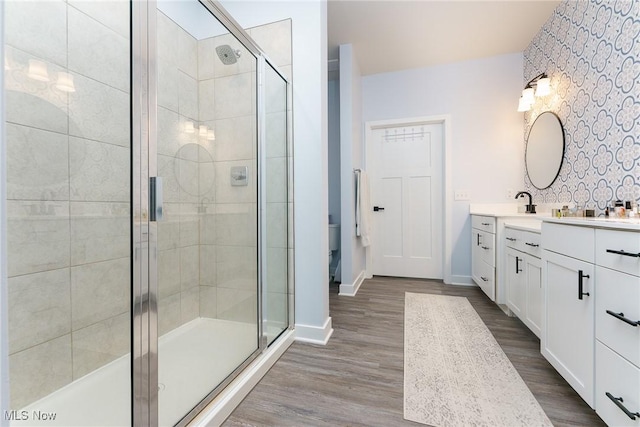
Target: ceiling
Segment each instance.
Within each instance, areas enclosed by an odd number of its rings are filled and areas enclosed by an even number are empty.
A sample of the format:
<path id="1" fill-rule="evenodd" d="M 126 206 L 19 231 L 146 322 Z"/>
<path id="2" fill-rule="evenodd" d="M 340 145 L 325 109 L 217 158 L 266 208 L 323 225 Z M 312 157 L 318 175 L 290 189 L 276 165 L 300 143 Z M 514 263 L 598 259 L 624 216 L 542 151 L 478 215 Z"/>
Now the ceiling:
<path id="1" fill-rule="evenodd" d="M 400 0 L 328 0 L 328 60 L 338 59 L 339 44 L 352 44 L 362 75 L 367 75 L 435 65 L 523 51 L 550 16 L 560 1 L 544 0 L 533 1 L 521 0 L 496 1 L 474 0 L 468 1 Z"/>

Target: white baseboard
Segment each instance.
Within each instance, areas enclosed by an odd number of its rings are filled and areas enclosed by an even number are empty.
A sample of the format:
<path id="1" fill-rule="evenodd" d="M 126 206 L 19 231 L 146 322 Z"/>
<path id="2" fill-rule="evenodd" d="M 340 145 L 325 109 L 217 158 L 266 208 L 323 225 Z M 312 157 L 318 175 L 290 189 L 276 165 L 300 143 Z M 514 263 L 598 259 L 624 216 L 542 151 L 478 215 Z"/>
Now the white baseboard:
<path id="1" fill-rule="evenodd" d="M 322 345 L 326 345 L 333 332 L 331 316 L 330 318 L 329 316 L 322 327 L 299 324 L 295 324 L 295 341 Z"/>
<path id="2" fill-rule="evenodd" d="M 365 272 L 363 269 L 357 277 L 353 284 L 346 284 L 342 283 L 340 284 L 339 295 L 342 296 L 355 296 L 359 288 L 363 282 L 365 278 Z"/>
<path id="3" fill-rule="evenodd" d="M 223 390 L 189 425 L 200 427 L 215 427 L 219 426 L 224 422 L 271 368 L 294 341 L 295 334 L 295 330 L 291 330 L 286 332 L 277 342 L 272 345 Z"/>
<path id="4" fill-rule="evenodd" d="M 467 286 L 477 286 L 473 280 L 471 276 L 453 275 L 452 275 L 450 279 L 451 279 L 450 285 Z"/>

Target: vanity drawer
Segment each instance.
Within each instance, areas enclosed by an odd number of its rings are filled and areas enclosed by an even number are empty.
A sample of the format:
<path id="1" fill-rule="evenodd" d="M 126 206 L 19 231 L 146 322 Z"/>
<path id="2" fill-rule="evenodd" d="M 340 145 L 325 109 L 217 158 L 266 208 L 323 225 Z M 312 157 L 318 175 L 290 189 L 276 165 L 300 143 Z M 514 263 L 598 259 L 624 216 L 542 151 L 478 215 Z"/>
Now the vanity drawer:
<path id="1" fill-rule="evenodd" d="M 480 287 L 489 297 L 493 301 L 495 301 L 495 268 L 483 261 L 478 261 L 478 274 L 480 279 L 477 283 Z"/>
<path id="2" fill-rule="evenodd" d="M 640 322 L 640 277 L 638 277 L 597 266 L 595 283 L 597 296 L 595 300 L 596 314 L 596 338 L 607 345 L 636 366 L 640 367 L 640 325 L 634 326 L 608 313 L 617 314 L 632 322 Z"/>
<path id="3" fill-rule="evenodd" d="M 640 233 L 631 231 L 602 230 L 598 229 L 596 232 L 596 264 L 637 276 L 640 276 Z M 616 253 L 610 251 L 616 251 Z"/>
<path id="4" fill-rule="evenodd" d="M 481 230 L 491 233 L 495 234 L 496 226 L 496 221 L 494 217 L 474 215 L 472 215 L 472 227 Z"/>
<path id="5" fill-rule="evenodd" d="M 552 223 L 548 222 L 543 222 L 542 227 L 542 237 L 541 241 L 543 249 L 561 254 L 591 263 L 594 263 L 594 257 L 595 233 L 593 228 Z"/>
<path id="6" fill-rule="evenodd" d="M 495 268 L 495 235 L 487 232 L 478 231 L 478 235 L 476 238 L 476 242 L 472 242 L 477 245 L 479 250 L 480 258 L 482 260 L 491 266 Z"/>
<path id="7" fill-rule="evenodd" d="M 606 424 L 610 426 L 638 426 L 640 422 L 637 417 L 633 420 L 607 396 L 607 392 L 614 398 L 623 398 L 621 404 L 632 413 L 640 412 L 640 369 L 634 366 L 600 342 L 596 340 L 596 370 L 595 407 L 596 411 Z"/>
<path id="8" fill-rule="evenodd" d="M 505 228 L 505 241 L 507 246 L 539 258 L 541 257 L 541 239 L 540 234 L 532 232 L 509 228 Z"/>

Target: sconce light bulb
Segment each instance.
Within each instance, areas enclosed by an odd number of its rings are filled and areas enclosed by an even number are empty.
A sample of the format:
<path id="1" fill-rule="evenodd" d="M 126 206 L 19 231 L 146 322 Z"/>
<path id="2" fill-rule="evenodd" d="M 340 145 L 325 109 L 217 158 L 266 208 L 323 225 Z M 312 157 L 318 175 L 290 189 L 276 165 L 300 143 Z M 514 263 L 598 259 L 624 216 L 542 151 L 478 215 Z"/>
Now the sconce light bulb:
<path id="1" fill-rule="evenodd" d="M 215 141 L 215 134 L 213 130 L 208 130 L 207 135 L 207 140 L 213 141 L 214 139 Z"/>
<path id="2" fill-rule="evenodd" d="M 66 92 L 75 92 L 75 87 L 74 82 L 73 75 L 65 72 L 58 72 L 58 75 L 55 87 L 60 90 Z"/>
<path id="3" fill-rule="evenodd" d="M 523 97 L 520 97 L 517 111 L 520 112 L 525 112 L 530 110 L 531 105 L 528 103 L 526 101 Z"/>
<path id="4" fill-rule="evenodd" d="M 187 133 L 193 133 L 195 132 L 194 123 L 190 121 L 186 121 L 185 123 L 184 130 Z"/>
<path id="5" fill-rule="evenodd" d="M 35 80 L 40 81 L 48 82 L 49 80 L 48 72 L 47 67 L 45 63 L 41 61 L 33 59 L 29 59 L 29 63 L 28 74 L 27 72 L 28 77 Z"/>
<path id="6" fill-rule="evenodd" d="M 206 137 L 208 134 L 208 130 L 207 126 L 203 125 L 200 125 L 199 128 L 199 136 L 204 137 Z"/>
<path id="7" fill-rule="evenodd" d="M 535 94 L 537 97 L 541 97 L 546 96 L 550 94 L 550 79 L 547 77 L 538 80 L 537 82 Z"/>
<path id="8" fill-rule="evenodd" d="M 522 92 L 522 97 L 527 103 L 527 104 L 531 105 L 535 102 L 534 93 L 534 89 L 531 87 L 526 87 Z"/>

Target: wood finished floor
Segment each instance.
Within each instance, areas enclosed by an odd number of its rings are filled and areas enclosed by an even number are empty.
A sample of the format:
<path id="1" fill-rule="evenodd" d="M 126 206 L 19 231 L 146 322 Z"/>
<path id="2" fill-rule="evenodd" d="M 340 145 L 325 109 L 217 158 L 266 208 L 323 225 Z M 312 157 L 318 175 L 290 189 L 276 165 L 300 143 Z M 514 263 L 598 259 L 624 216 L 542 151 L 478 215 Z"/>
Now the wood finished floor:
<path id="1" fill-rule="evenodd" d="M 601 420 L 539 353 L 539 340 L 518 319 L 506 316 L 479 288 L 444 285 L 440 282 L 423 280 L 375 277 L 364 282 L 356 297 L 337 296 L 337 288 L 332 287 L 330 294 L 330 314 L 332 318 L 334 333 L 327 346 L 294 343 L 223 425 L 227 427 L 250 426 L 382 426 L 421 425 L 403 419 L 403 340 L 404 292 L 452 295 L 467 297 L 498 342 L 555 426 L 605 426 Z"/>

